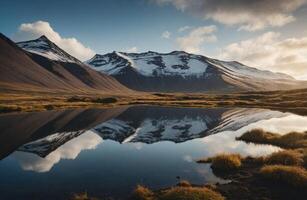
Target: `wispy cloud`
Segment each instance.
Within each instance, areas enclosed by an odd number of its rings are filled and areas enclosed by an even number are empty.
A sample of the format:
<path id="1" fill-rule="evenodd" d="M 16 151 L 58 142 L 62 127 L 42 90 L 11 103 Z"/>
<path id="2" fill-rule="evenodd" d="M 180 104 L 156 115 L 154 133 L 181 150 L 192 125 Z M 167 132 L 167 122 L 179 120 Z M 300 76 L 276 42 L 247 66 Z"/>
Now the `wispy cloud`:
<path id="1" fill-rule="evenodd" d="M 291 75 L 299 79 L 307 79 L 307 56 L 307 37 L 295 38 L 281 39 L 280 36 L 282 34 L 275 32 L 268 32 L 257 37 L 235 43 L 230 44 L 221 50 L 219 57 L 222 59 L 233 60 L 237 60 L 246 64 L 252 66 L 262 69 L 266 69 L 278 72 L 283 72 Z"/>
<path id="2" fill-rule="evenodd" d="M 172 34 L 168 31 L 164 31 L 161 36 L 161 37 L 165 39 L 169 39 L 171 35 Z"/>
<path id="3" fill-rule="evenodd" d="M 138 52 L 138 48 L 135 46 L 133 47 L 131 47 L 123 50 L 124 52 L 131 53 L 137 53 Z"/>
<path id="4" fill-rule="evenodd" d="M 93 50 L 88 47 L 86 47 L 80 42 L 75 38 L 64 38 L 57 32 L 52 28 L 48 22 L 44 21 L 37 21 L 33 23 L 25 23 L 20 25 L 19 28 L 18 32 L 14 35 L 14 40 L 18 41 L 22 41 L 26 40 L 35 39 L 43 35 L 47 37 L 61 48 L 70 54 L 81 60 L 86 60 L 92 57 L 95 53 Z"/>
<path id="5" fill-rule="evenodd" d="M 188 26 L 182 26 L 184 27 L 180 27 L 178 30 L 178 32 L 183 32 L 190 29 L 192 27 Z"/>
<path id="6" fill-rule="evenodd" d="M 216 26 L 212 25 L 211 26 L 207 26 L 199 27 L 196 28 L 191 30 L 187 35 L 182 37 L 178 37 L 176 41 L 180 49 L 186 51 L 190 53 L 200 53 L 201 49 L 201 45 L 202 45 L 207 42 L 213 42 L 217 41 L 217 37 L 213 34 L 215 33 L 217 29 Z"/>
<path id="7" fill-rule="evenodd" d="M 289 23 L 295 20 L 293 12 L 299 8 L 303 5 L 306 4 L 307 0 L 234 0 L 232 1 L 226 0 L 156 0 L 155 1 L 160 4 L 171 4 L 175 6 L 178 10 L 185 12 L 191 13 L 204 19 L 212 19 L 220 23 L 228 25 L 238 25 L 240 30 L 254 31 L 263 29 L 270 26 L 273 27 L 279 27 Z"/>

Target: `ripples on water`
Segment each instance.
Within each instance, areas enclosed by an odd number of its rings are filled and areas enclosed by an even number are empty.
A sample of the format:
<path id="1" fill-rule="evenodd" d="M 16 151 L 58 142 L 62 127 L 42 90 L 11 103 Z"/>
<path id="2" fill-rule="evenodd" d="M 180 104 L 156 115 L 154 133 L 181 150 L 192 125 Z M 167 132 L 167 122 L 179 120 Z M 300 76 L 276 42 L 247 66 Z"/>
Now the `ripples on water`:
<path id="1" fill-rule="evenodd" d="M 213 156 L 219 153 L 229 152 L 255 156 L 268 154 L 280 149 L 270 145 L 262 145 L 248 144 L 234 139 L 246 131 L 255 128 L 262 128 L 266 130 L 284 134 L 291 131 L 305 131 L 307 127 L 307 117 L 263 109 L 233 109 L 219 108 L 213 109 L 177 108 L 139 106 L 127 108 L 52 111 L 48 112 L 0 115 L 0 190 L 2 197 L 10 199 L 65 199 L 73 192 L 86 192 L 97 197 L 105 197 L 124 198 L 138 184 L 143 184 L 154 189 L 171 186 L 177 183 L 178 176 L 195 184 L 213 183 L 226 181 L 215 177 L 208 164 L 195 164 L 195 159 L 202 157 Z"/>

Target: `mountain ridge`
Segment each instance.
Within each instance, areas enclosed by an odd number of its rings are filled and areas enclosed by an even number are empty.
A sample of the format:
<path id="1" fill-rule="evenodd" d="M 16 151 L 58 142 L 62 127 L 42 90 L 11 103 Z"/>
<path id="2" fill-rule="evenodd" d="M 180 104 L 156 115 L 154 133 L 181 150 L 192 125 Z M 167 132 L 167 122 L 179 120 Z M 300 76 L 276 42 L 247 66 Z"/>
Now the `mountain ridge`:
<path id="1" fill-rule="evenodd" d="M 296 80 L 292 77 L 286 74 L 280 73 L 276 73 L 266 70 L 260 70 L 256 68 L 250 67 L 236 61 L 223 61 L 200 55 L 192 54 L 182 51 L 173 51 L 169 53 L 159 53 L 151 51 L 140 53 L 134 53 L 114 52 L 102 55 L 97 54 L 92 58 L 85 62 L 91 66 L 95 70 L 104 72 L 114 77 L 123 84 L 133 89 L 137 90 L 153 92 L 189 92 L 189 88 L 193 92 L 220 91 L 239 91 L 278 90 L 303 88 L 301 86 L 302 82 L 306 88 L 306 82 Z M 130 80 L 126 77 L 132 76 Z"/>
<path id="2" fill-rule="evenodd" d="M 0 83 L 1 89 L 17 90 L 53 92 L 67 92 L 77 94 L 93 93 L 98 94 L 106 93 L 121 94 L 131 94 L 135 92 L 122 85 L 112 77 L 106 74 L 98 72 L 92 69 L 60 48 L 55 44 L 49 40 L 46 36 L 42 36 L 38 39 L 20 43 L 15 43 L 5 36 L 6 35 L 0 34 L 0 64 Z M 54 56 L 50 57 L 50 55 L 55 55 L 55 54 L 59 55 L 58 57 Z M 20 47 L 22 47 L 29 51 L 26 51 Z M 48 52 L 52 52 L 54 54 L 48 54 Z"/>

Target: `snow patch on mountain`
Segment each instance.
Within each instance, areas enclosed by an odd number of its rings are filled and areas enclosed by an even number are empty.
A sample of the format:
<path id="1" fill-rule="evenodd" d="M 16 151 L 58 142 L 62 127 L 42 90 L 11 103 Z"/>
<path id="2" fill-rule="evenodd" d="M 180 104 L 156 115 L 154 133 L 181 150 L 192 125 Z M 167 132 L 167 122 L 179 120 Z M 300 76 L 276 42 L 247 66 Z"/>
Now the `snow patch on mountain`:
<path id="1" fill-rule="evenodd" d="M 210 66 L 218 69 L 224 74 L 238 78 L 252 78 L 273 80 L 274 79 L 287 79 L 294 80 L 291 76 L 284 74 L 261 70 L 243 65 L 243 64 L 233 61 L 229 62 L 213 59 L 199 55 L 191 54 L 181 51 L 176 51 L 164 54 L 149 51 L 144 53 L 133 53 L 115 52 L 103 55 L 97 55 L 85 63 L 90 65 L 93 69 L 107 73 L 111 75 L 122 74 L 122 70 L 128 68 L 135 70 L 140 74 L 147 77 L 160 76 L 179 76 L 186 77 L 195 76 L 198 78 L 203 77 L 207 78 L 207 68 Z"/>
<path id="2" fill-rule="evenodd" d="M 81 63 L 82 62 L 67 53 L 52 42 L 46 37 L 45 36 L 41 36 L 41 37 L 35 40 L 26 41 L 22 42 L 18 42 L 17 45 L 23 49 L 29 52 L 48 58 L 48 59 L 63 62 L 77 63 Z"/>
<path id="3" fill-rule="evenodd" d="M 130 142 L 134 143 L 135 142 L 152 143 L 160 141 L 166 141 L 183 142 L 190 139 L 198 138 L 204 132 L 208 129 L 207 124 L 213 120 L 209 118 L 203 118 L 199 117 L 195 118 L 189 118 L 187 116 L 181 119 L 171 119 L 173 120 L 161 119 L 157 120 L 148 118 L 141 122 L 139 126 L 133 128 L 132 122 L 126 121 L 122 121 L 117 119 L 113 119 L 103 123 L 93 129 L 96 131 L 105 139 L 109 139 L 117 141 L 124 143 Z"/>
<path id="4" fill-rule="evenodd" d="M 206 71 L 208 64 L 196 59 L 190 59 L 191 55 L 184 52 L 173 52 L 169 54 L 160 54 L 155 52 L 139 53 L 141 54 L 134 53 L 114 52 L 113 54 L 99 55 L 94 56 L 93 58 L 86 62 L 88 64 L 98 71 L 102 71 L 107 73 L 113 75 L 120 73 L 123 68 L 128 67 L 132 68 L 142 75 L 147 76 L 165 76 L 169 75 L 182 76 L 184 77 L 189 76 L 202 76 Z"/>

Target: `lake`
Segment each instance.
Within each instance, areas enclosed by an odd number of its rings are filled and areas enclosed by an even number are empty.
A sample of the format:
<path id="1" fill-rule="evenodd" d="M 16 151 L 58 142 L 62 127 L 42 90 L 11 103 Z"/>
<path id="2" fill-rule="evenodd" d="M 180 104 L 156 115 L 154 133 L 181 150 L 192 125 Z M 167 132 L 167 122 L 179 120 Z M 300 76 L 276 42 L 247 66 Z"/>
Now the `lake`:
<path id="1" fill-rule="evenodd" d="M 283 134 L 293 131 L 307 131 L 307 117 L 293 114 L 265 109 L 247 108 L 216 108 L 208 109 L 140 106 L 107 109 L 84 109 L 30 113 L 4 114 L 0 115 L 0 186 L 1 198 L 10 200 L 19 199 L 67 199 L 74 193 L 86 192 L 91 196 L 102 198 L 125 199 L 137 184 L 141 184 L 153 189 L 168 187 L 176 184 L 181 179 L 187 180 L 194 184 L 217 183 L 224 183 L 228 181 L 216 177 L 212 172 L 209 164 L 198 164 L 194 161 L 203 157 L 213 156 L 219 153 L 237 153 L 254 156 L 267 155 L 280 149 L 270 145 L 260 145 L 250 144 L 234 139 L 247 131 L 256 128 L 262 128 L 266 130 Z"/>

